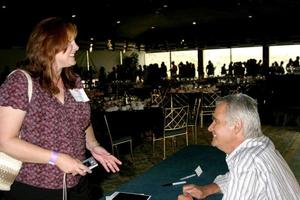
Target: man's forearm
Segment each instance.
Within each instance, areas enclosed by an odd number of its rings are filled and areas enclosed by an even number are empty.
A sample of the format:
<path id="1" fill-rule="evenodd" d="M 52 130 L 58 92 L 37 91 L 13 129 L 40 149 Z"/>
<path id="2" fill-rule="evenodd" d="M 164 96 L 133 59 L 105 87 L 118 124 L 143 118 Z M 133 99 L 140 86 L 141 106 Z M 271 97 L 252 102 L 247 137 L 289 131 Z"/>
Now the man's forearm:
<path id="1" fill-rule="evenodd" d="M 206 197 L 213 194 L 218 193 L 221 191 L 219 186 L 217 184 L 213 183 L 203 186 L 201 187 L 203 187 L 202 190 L 204 194 Z"/>

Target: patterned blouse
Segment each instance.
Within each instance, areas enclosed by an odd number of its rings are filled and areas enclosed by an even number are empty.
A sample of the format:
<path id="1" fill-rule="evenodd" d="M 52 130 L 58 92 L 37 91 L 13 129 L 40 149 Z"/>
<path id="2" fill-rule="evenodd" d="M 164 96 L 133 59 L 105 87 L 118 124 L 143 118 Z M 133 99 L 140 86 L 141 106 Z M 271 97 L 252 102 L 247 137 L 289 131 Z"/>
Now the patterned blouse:
<path id="1" fill-rule="evenodd" d="M 27 112 L 21 128 L 21 132 L 22 139 L 43 148 L 56 151 L 67 154 L 80 160 L 85 160 L 85 130 L 90 124 L 90 107 L 89 102 L 76 102 L 70 92 L 66 89 L 63 104 L 57 98 L 43 90 L 40 86 L 37 79 L 33 79 L 33 90 L 31 102 L 28 102 L 27 84 L 27 80 L 25 76 L 22 72 L 18 71 L 9 76 L 0 88 L 0 106 L 10 106 L 15 109 L 23 110 Z M 16 179 L 17 181 L 37 187 L 52 189 L 62 189 L 63 177 L 63 173 L 58 167 L 48 164 L 23 163 L 22 167 L 19 174 Z M 73 187 L 78 183 L 80 176 L 67 175 L 67 187 Z M 76 83 L 76 88 L 83 88 L 79 77 Z"/>

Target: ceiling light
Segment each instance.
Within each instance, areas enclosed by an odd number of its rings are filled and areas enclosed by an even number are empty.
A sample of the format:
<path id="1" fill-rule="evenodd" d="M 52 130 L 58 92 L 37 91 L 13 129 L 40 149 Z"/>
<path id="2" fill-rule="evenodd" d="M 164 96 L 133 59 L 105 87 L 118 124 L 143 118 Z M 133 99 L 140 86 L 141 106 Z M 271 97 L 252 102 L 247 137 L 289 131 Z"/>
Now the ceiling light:
<path id="1" fill-rule="evenodd" d="M 151 29 L 155 29 L 155 26 L 152 26 Z"/>
<path id="2" fill-rule="evenodd" d="M 2 5 L 2 8 L 5 9 L 6 7 L 6 5 Z"/>
<path id="3" fill-rule="evenodd" d="M 119 20 L 115 23 L 120 24 L 122 22 Z"/>
<path id="4" fill-rule="evenodd" d="M 192 24 L 195 25 L 197 24 L 196 21 L 193 21 Z"/>
<path id="5" fill-rule="evenodd" d="M 169 6 L 166 4 L 162 6 L 165 8 L 167 8 Z"/>
<path id="6" fill-rule="evenodd" d="M 75 18 L 76 18 L 76 14 L 74 14 L 70 17 Z"/>

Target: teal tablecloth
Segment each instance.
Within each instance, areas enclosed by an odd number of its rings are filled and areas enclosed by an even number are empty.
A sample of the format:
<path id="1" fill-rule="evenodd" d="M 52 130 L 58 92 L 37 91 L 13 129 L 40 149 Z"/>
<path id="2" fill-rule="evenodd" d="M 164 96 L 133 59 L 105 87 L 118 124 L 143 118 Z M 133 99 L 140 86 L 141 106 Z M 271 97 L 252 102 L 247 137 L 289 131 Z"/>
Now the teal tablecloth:
<path id="1" fill-rule="evenodd" d="M 182 193 L 182 185 L 164 187 L 163 184 L 171 182 L 179 181 L 180 178 L 193 174 L 197 166 L 200 165 L 203 171 L 200 177 L 194 177 L 187 179 L 187 183 L 192 183 L 201 185 L 211 183 L 217 175 L 226 173 L 228 170 L 225 160 L 225 154 L 219 150 L 211 146 L 197 145 L 190 145 L 152 167 L 152 168 L 130 181 L 118 187 L 117 191 L 140 193 L 148 194 L 152 195 L 151 200 L 176 200 L 178 195 Z M 209 196 L 208 200 L 218 200 L 222 199 L 222 194 Z M 104 196 L 101 200 L 105 199 Z"/>

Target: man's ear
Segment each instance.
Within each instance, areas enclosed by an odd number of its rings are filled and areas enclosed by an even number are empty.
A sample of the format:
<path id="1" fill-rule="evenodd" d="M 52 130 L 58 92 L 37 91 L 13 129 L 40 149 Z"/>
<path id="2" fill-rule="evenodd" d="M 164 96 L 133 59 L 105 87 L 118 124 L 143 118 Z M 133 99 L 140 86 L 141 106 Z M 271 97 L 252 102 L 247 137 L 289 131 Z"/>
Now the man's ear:
<path id="1" fill-rule="evenodd" d="M 237 134 L 241 132 L 243 127 L 243 125 L 242 120 L 239 119 L 235 121 L 233 125 L 233 129 L 235 134 Z"/>

